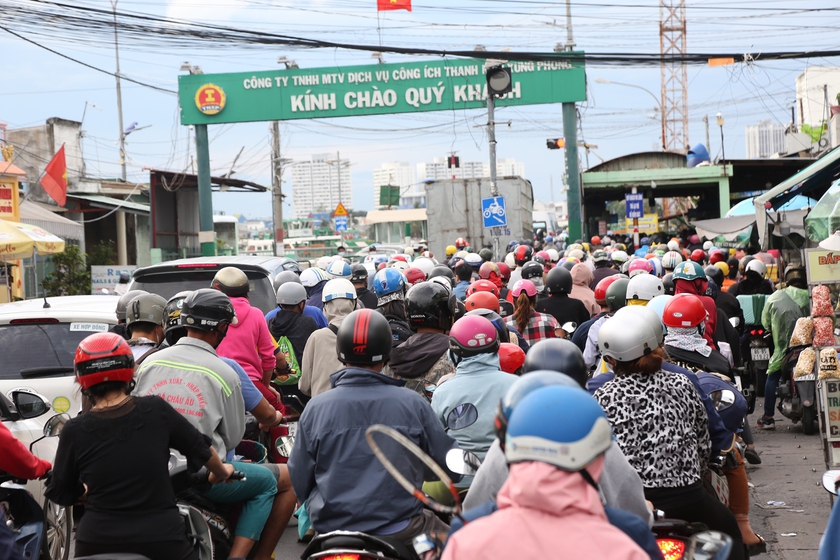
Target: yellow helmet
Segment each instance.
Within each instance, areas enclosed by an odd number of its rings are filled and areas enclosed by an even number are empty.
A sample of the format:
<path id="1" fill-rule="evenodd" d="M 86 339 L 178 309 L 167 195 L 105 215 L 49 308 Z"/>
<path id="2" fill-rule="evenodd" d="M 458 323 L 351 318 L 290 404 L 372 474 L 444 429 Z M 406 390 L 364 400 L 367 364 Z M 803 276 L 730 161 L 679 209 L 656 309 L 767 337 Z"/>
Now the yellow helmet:
<path id="1" fill-rule="evenodd" d="M 729 268 L 728 263 L 727 263 L 723 261 L 719 261 L 714 264 L 714 266 L 716 266 L 722 270 L 725 277 L 729 276 L 730 269 Z"/>
<path id="2" fill-rule="evenodd" d="M 455 245 L 450 245 L 446 247 L 445 252 L 445 253 L 447 257 L 451 257 L 455 255 L 458 250 Z"/>

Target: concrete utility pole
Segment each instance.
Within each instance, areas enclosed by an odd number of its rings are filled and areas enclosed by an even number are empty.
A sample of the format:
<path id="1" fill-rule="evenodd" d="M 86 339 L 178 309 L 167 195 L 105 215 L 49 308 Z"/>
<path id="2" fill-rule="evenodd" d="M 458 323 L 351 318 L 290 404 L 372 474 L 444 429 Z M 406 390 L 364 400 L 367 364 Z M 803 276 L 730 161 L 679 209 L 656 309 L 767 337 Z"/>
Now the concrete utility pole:
<path id="1" fill-rule="evenodd" d="M 283 204 L 282 185 L 282 163 L 280 149 L 280 142 L 279 121 L 273 121 L 271 129 L 272 131 L 272 198 L 275 250 L 275 256 L 284 256 L 285 252 L 284 247 Z"/>
<path id="2" fill-rule="evenodd" d="M 582 198 L 577 136 L 576 106 L 574 102 L 562 103 L 563 124 L 565 143 L 566 183 L 568 187 L 567 193 L 568 215 L 569 219 L 568 232 L 570 242 L 581 239 L 583 234 L 583 225 Z M 574 50 L 575 45 L 572 33 L 571 10 L 570 0 L 566 0 L 566 21 L 567 39 L 565 45 L 566 52 L 570 52 Z"/>
<path id="3" fill-rule="evenodd" d="M 123 120 L 120 73 L 118 38 L 117 15 L 116 11 L 118 0 L 111 0 L 114 22 L 116 70 L 115 72 L 119 131 L 120 153 L 121 177 L 124 184 L 127 180 L 126 160 L 125 145 L 125 134 Z M 125 213 L 118 210 L 115 214 L 116 228 L 118 265 L 128 265 L 127 254 L 126 225 L 126 220 Z"/>

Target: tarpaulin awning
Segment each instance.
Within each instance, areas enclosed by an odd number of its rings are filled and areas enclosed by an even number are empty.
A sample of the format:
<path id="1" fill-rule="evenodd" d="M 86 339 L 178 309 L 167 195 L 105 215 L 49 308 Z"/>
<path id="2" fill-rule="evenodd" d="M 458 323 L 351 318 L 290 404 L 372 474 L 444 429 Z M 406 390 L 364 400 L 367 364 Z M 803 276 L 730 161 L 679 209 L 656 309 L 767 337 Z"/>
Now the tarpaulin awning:
<path id="1" fill-rule="evenodd" d="M 722 247 L 742 248 L 748 245 L 756 219 L 754 215 L 743 215 L 723 218 L 696 221 L 692 223 L 700 236 L 713 241 L 717 246 Z M 791 227 L 791 233 L 796 233 L 804 237 L 806 232 L 805 219 L 811 209 L 787 211 L 784 214 Z M 774 229 L 774 235 L 781 236 L 779 232 Z"/>
<path id="2" fill-rule="evenodd" d="M 84 237 L 84 225 L 59 215 L 38 203 L 30 201 L 23 201 L 20 205 L 20 215 L 21 221 L 44 229 L 63 239 L 70 239 L 81 241 Z"/>

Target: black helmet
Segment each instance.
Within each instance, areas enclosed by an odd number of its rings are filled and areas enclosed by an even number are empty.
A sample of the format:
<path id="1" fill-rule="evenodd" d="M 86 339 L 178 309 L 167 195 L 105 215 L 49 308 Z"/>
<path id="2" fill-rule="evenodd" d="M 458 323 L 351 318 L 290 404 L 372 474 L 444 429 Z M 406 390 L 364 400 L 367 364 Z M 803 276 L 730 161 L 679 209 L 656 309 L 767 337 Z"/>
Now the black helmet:
<path id="1" fill-rule="evenodd" d="M 668 273 L 662 278 L 662 282 L 664 290 L 664 294 L 669 295 L 674 295 L 675 291 L 675 283 L 673 277 L 673 273 Z"/>
<path id="2" fill-rule="evenodd" d="M 531 346 L 526 356 L 523 373 L 541 370 L 548 370 L 566 374 L 584 387 L 588 377 L 588 370 L 581 351 L 575 344 L 568 340 L 555 338 L 542 340 Z"/>
<path id="3" fill-rule="evenodd" d="M 614 312 L 626 305 L 626 292 L 629 279 L 625 278 L 620 278 L 612 283 L 607 289 L 606 294 L 606 301 L 610 312 Z"/>
<path id="4" fill-rule="evenodd" d="M 183 291 L 176 294 L 168 300 L 164 309 L 165 316 L 164 337 L 169 346 L 174 345 L 181 338 L 186 335 L 186 331 L 185 327 L 181 325 L 180 318 L 184 300 L 193 292 L 190 291 Z"/>
<path id="5" fill-rule="evenodd" d="M 412 330 L 422 327 L 440 329 L 446 332 L 451 328 L 457 308 L 457 299 L 454 294 L 438 283 L 426 281 L 418 283 L 410 288 L 406 294 L 405 301 L 407 317 Z"/>
<path id="6" fill-rule="evenodd" d="M 285 283 L 290 282 L 301 284 L 301 281 L 298 273 L 290 270 L 284 270 L 276 275 L 273 281 L 273 285 L 275 293 L 280 286 Z"/>
<path id="7" fill-rule="evenodd" d="M 558 267 L 554 267 L 557 268 L 561 268 L 566 270 L 566 271 L 570 272 L 575 265 L 578 264 L 575 260 L 569 259 L 565 261 Z"/>
<path id="8" fill-rule="evenodd" d="M 367 365 L 387 362 L 390 354 L 393 339 L 391 329 L 387 319 L 379 312 L 369 309 L 360 309 L 349 314 L 343 319 L 337 332 L 336 345 L 337 357 L 342 363 L 350 365 L 358 364 Z"/>
<path id="9" fill-rule="evenodd" d="M 521 268 L 521 278 L 524 280 L 529 280 L 535 278 L 542 278 L 544 270 L 542 265 L 540 263 L 533 261 L 529 261 L 524 264 Z M 571 276 L 569 276 L 569 277 L 571 281 Z"/>
<path id="10" fill-rule="evenodd" d="M 533 257 L 534 251 L 531 245 L 524 244 L 528 242 L 524 242 L 516 247 L 513 252 L 514 257 L 514 261 L 516 265 L 521 267 Z"/>
<path id="11" fill-rule="evenodd" d="M 180 324 L 186 327 L 190 327 L 208 331 L 215 331 L 221 323 L 237 324 L 237 320 L 234 308 L 228 296 L 218 290 L 205 288 L 194 291 L 184 299 L 180 315 Z"/>
<path id="12" fill-rule="evenodd" d="M 722 269 L 714 265 L 710 265 L 705 267 L 704 271 L 707 277 L 714 281 L 717 286 L 723 286 L 724 275 Z"/>
<path id="13" fill-rule="evenodd" d="M 121 296 L 118 301 L 115 312 L 119 323 L 124 323 L 126 318 L 126 309 L 129 302 L 137 296 L 148 293 L 143 290 L 130 290 Z"/>
<path id="14" fill-rule="evenodd" d="M 350 282 L 355 283 L 366 282 L 368 278 L 369 274 L 367 269 L 364 265 L 360 263 L 355 264 L 351 265 L 351 273 Z"/>
<path id="15" fill-rule="evenodd" d="M 454 272 L 448 266 L 442 265 L 436 265 L 430 272 L 428 276 L 429 279 L 436 277 L 441 276 L 445 277 L 449 279 L 451 284 L 454 286 L 456 282 Z"/>
<path id="16" fill-rule="evenodd" d="M 247 295 L 250 289 L 250 285 L 247 275 L 241 270 L 235 267 L 226 267 L 219 270 L 214 277 L 211 284 L 212 288 L 220 291 L 224 294 L 230 297 L 239 297 Z"/>
<path id="17" fill-rule="evenodd" d="M 562 267 L 554 267 L 548 273 L 546 281 L 546 291 L 550 294 L 568 294 L 572 292 L 573 282 L 571 274 L 569 271 Z"/>

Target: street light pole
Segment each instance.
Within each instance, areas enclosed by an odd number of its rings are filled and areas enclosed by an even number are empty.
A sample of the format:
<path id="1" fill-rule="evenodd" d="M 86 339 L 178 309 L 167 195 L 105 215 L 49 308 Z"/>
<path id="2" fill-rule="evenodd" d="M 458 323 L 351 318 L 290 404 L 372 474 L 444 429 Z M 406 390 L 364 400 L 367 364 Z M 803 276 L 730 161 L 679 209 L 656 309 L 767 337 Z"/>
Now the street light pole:
<path id="1" fill-rule="evenodd" d="M 118 117 L 119 134 L 121 177 L 124 184 L 127 180 L 126 157 L 125 148 L 125 137 L 122 106 L 118 38 L 117 15 L 117 5 L 119 0 L 111 0 L 114 22 L 115 53 L 116 65 L 116 69 L 115 73 Z M 115 214 L 117 245 L 117 256 L 119 265 L 124 266 L 128 264 L 127 253 L 126 219 L 125 213 L 118 210 Z"/>
<path id="2" fill-rule="evenodd" d="M 275 256 L 285 256 L 284 243 L 284 238 L 282 180 L 282 167 L 280 148 L 280 138 L 279 125 L 278 121 L 272 121 L 272 201 L 274 234 Z"/>

